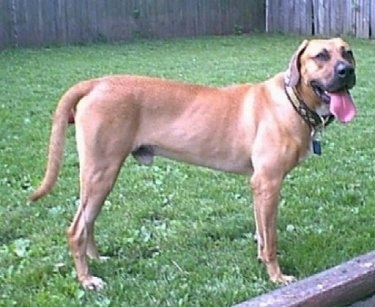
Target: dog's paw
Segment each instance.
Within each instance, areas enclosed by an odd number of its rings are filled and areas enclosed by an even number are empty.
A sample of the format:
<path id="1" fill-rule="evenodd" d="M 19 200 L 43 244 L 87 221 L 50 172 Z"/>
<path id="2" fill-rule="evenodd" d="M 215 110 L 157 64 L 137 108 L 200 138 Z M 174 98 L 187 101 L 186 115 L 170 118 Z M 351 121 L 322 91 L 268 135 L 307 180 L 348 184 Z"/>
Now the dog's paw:
<path id="1" fill-rule="evenodd" d="M 271 281 L 275 283 L 283 285 L 287 285 L 292 283 L 298 280 L 293 276 L 281 274 L 276 275 L 278 276 L 272 277 L 271 276 Z"/>
<path id="2" fill-rule="evenodd" d="M 93 276 L 89 276 L 82 280 L 81 282 L 82 286 L 86 289 L 95 291 L 99 291 L 103 289 L 105 287 L 106 283 L 100 278 Z"/>

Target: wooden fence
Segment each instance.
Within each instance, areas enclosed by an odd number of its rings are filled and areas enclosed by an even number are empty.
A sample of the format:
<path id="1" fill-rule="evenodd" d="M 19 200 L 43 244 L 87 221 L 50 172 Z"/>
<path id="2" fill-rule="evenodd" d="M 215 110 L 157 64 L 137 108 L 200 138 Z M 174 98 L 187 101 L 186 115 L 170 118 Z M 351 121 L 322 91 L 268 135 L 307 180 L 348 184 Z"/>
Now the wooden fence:
<path id="1" fill-rule="evenodd" d="M 306 35 L 336 36 L 337 35 L 352 36 L 360 38 L 375 38 L 375 0 L 271 0 L 266 0 L 266 32 L 275 32 L 292 33 Z"/>
<path id="2" fill-rule="evenodd" d="M 264 0 L 121 0 L 0 0 L 0 48 L 12 46 L 39 46 L 51 44 L 61 44 L 85 42 L 126 40 L 137 38 L 159 38 L 181 36 L 214 35 L 239 33 L 257 30 L 263 32 L 265 20 Z"/>
<path id="3" fill-rule="evenodd" d="M 375 0 L 369 0 L 78 0 L 0 0 L 0 49 L 15 46 L 44 46 L 49 45 L 106 41 L 130 40 L 136 38 L 161 38 L 181 36 L 218 35 L 257 31 L 292 33 L 303 35 L 312 35 L 331 36 L 340 35 L 375 39 Z"/>

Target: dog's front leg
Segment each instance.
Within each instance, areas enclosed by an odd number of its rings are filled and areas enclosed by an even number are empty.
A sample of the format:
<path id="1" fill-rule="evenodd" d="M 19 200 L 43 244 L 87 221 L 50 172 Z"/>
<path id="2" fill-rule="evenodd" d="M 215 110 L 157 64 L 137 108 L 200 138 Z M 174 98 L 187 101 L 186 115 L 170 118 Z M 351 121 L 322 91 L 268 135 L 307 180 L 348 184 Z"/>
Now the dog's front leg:
<path id="1" fill-rule="evenodd" d="M 254 173 L 251 179 L 251 186 L 253 191 L 254 207 L 254 212 L 256 224 L 256 232 L 258 248 L 258 257 L 265 265 L 271 281 L 285 284 L 293 281 L 294 277 L 282 274 L 277 257 L 277 209 L 282 182 L 283 178 L 274 172 L 274 170 L 264 170 Z"/>

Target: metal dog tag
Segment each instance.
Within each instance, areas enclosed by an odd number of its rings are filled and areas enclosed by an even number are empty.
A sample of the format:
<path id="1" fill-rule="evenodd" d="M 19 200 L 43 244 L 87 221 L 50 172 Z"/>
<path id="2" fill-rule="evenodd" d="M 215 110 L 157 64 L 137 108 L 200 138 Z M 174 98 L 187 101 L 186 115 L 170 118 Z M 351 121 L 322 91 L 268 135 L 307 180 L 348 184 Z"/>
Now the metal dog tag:
<path id="1" fill-rule="evenodd" d="M 313 153 L 317 155 L 321 155 L 322 154 L 321 143 L 319 140 L 315 140 L 315 139 L 312 141 Z"/>

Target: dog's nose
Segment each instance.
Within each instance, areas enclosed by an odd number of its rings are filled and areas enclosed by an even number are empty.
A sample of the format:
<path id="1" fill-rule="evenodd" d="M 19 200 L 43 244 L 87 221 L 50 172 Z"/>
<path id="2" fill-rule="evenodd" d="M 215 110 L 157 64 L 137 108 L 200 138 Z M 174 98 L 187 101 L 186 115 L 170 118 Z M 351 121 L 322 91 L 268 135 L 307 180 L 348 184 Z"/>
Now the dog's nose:
<path id="1" fill-rule="evenodd" d="M 336 75 L 341 79 L 345 80 L 349 80 L 354 77 L 354 67 L 350 64 L 343 62 L 339 62 L 336 66 Z"/>
<path id="2" fill-rule="evenodd" d="M 335 77 L 337 84 L 338 87 L 342 87 L 344 86 L 349 89 L 353 87 L 355 85 L 356 81 L 355 71 L 354 66 L 349 63 L 342 61 L 341 61 L 336 64 L 335 69 Z"/>

